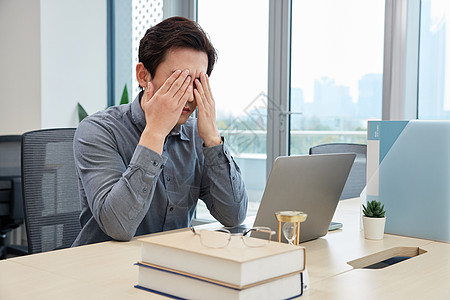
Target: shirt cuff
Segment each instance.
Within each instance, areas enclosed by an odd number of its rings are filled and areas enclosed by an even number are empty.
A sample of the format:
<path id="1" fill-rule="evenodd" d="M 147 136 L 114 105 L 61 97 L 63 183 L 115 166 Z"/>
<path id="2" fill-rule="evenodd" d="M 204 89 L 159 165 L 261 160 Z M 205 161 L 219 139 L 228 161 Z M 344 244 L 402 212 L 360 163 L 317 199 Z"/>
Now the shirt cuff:
<path id="1" fill-rule="evenodd" d="M 150 149 L 142 145 L 138 144 L 132 157 L 130 164 L 138 167 L 148 172 L 155 174 L 159 173 L 163 169 L 166 162 L 168 158 L 165 156 L 161 155 Z"/>
<path id="2" fill-rule="evenodd" d="M 203 147 L 203 151 L 205 159 L 205 164 L 208 165 L 219 165 L 227 163 L 227 164 L 231 162 L 232 161 L 232 157 L 229 149 L 224 137 L 221 137 L 222 141 L 222 143 L 216 146 L 210 147 Z"/>

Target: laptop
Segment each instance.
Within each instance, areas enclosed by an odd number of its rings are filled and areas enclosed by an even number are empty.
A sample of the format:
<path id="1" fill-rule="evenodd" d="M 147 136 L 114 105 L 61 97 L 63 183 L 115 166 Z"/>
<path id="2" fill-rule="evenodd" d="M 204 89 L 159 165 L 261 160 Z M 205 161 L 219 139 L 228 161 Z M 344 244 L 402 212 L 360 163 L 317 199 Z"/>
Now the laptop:
<path id="1" fill-rule="evenodd" d="M 266 226 L 277 232 L 278 223 L 274 215 L 276 211 L 286 211 L 295 210 L 307 213 L 307 220 L 300 225 L 300 242 L 312 240 L 323 236 L 327 233 L 339 200 L 356 155 L 352 153 L 343 154 L 323 154 L 296 156 L 282 156 L 275 159 L 253 226 Z M 286 240 L 282 234 L 282 242 Z"/>

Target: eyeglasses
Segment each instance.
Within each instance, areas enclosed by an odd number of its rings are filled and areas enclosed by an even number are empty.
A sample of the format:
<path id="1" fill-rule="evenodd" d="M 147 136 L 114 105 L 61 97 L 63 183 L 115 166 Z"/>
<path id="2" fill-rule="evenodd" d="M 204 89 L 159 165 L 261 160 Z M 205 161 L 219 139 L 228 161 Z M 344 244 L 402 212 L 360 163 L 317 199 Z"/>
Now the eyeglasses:
<path id="1" fill-rule="evenodd" d="M 192 225 L 190 228 L 194 235 L 198 235 L 200 237 L 200 241 L 203 246 L 210 248 L 224 248 L 230 243 L 232 234 L 229 230 L 225 229 L 211 230 L 202 229 L 198 233 Z M 254 227 L 248 230 L 245 230 L 239 235 L 246 246 L 251 247 L 262 247 L 268 245 L 270 242 L 272 235 L 276 234 L 276 232 L 271 230 L 269 227 Z M 250 237 L 251 232 L 258 232 L 262 238 L 258 238 Z"/>

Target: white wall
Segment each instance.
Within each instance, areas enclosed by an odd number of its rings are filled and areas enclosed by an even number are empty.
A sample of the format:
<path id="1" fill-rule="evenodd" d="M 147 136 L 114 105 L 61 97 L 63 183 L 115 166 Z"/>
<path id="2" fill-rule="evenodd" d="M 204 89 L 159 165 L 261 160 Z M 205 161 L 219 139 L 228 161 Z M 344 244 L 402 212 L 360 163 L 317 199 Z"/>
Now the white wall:
<path id="1" fill-rule="evenodd" d="M 39 1 L 33 0 L 0 0 L 0 135 L 11 134 L 20 134 L 26 131 L 41 128 L 41 116 L 40 112 L 41 102 L 40 57 L 40 16 Z"/>
<path id="2" fill-rule="evenodd" d="M 90 114 L 105 108 L 107 103 L 107 0 L 0 0 L 0 135 L 11 134 L 20 134 L 26 131 L 54 127 L 74 127 L 78 126 L 77 102 L 81 103 Z"/>
<path id="3" fill-rule="evenodd" d="M 76 127 L 78 123 L 77 102 L 81 103 L 89 114 L 105 108 L 107 104 L 107 8 L 106 0 L 40 0 L 41 16 L 41 58 L 42 104 L 41 108 L 43 128 L 56 127 Z"/>

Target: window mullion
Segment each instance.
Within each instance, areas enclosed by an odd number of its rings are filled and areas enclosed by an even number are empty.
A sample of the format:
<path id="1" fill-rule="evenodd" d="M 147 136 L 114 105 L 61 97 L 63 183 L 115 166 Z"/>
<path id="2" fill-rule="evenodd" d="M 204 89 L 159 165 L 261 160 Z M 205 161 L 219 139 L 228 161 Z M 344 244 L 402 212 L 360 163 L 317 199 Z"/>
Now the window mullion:
<path id="1" fill-rule="evenodd" d="M 417 115 L 418 60 L 420 9 L 420 0 L 386 0 L 385 7 L 385 34 L 384 57 L 383 86 L 383 120 L 393 120 L 416 119 Z"/>
<path id="2" fill-rule="evenodd" d="M 291 20 L 291 0 L 269 0 L 269 49 L 268 53 L 269 59 L 268 75 L 267 124 L 267 174 L 269 174 L 274 160 L 277 156 L 288 154 L 288 115 L 285 113 L 288 111 L 290 78 L 290 42 Z"/>

